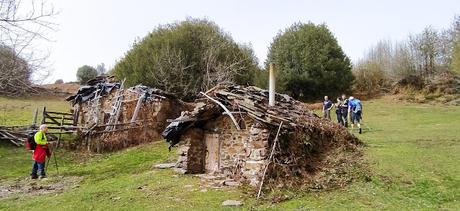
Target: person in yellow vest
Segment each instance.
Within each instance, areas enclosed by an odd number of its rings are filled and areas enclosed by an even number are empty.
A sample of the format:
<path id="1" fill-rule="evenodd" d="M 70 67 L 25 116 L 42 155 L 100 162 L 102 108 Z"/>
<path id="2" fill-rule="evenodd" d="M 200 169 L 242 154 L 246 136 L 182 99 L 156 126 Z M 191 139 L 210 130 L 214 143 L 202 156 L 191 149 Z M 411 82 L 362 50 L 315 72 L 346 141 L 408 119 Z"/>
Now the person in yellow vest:
<path id="1" fill-rule="evenodd" d="M 37 144 L 34 151 L 33 152 L 33 158 L 34 162 L 32 168 L 31 178 L 33 179 L 37 179 L 38 177 L 38 170 L 40 173 L 40 178 L 46 178 L 45 168 L 45 164 L 46 158 L 51 156 L 51 153 L 48 147 L 47 139 L 46 134 L 48 130 L 47 126 L 44 124 L 40 126 L 39 131 L 35 134 L 34 139 L 36 144 Z"/>

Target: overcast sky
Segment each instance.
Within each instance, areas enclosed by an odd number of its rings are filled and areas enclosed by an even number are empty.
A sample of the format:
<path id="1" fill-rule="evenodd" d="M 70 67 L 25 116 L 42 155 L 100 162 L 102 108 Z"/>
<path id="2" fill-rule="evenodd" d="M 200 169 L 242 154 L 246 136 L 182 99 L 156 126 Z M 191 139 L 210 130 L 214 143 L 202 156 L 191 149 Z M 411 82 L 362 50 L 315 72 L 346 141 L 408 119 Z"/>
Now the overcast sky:
<path id="1" fill-rule="evenodd" d="M 207 18 L 215 22 L 233 37 L 238 43 L 251 43 L 261 65 L 266 58 L 268 48 L 274 36 L 280 31 L 297 21 L 306 22 L 310 21 L 317 24 L 326 23 L 338 40 L 345 53 L 354 61 L 360 58 L 367 49 L 381 39 L 403 40 L 411 33 L 417 33 L 430 25 L 437 29 L 445 28 L 450 25 L 455 15 L 460 15 L 460 0 L 416 1 L 386 0 L 376 1 L 364 0 L 306 1 L 284 0 L 240 0 L 232 1 L 202 0 L 198 1 L 186 0 L 182 1 L 172 0 L 155 1 L 151 0 L 50 0 L 60 13 L 56 18 L 60 29 L 51 35 L 55 41 L 46 45 L 51 54 L 50 60 L 54 75 L 47 81 L 63 78 L 65 82 L 74 81 L 77 68 L 85 64 L 95 66 L 103 61 L 109 69 L 130 49 L 134 39 L 143 37 L 159 25 L 183 20 L 187 17 L 202 18 Z"/>

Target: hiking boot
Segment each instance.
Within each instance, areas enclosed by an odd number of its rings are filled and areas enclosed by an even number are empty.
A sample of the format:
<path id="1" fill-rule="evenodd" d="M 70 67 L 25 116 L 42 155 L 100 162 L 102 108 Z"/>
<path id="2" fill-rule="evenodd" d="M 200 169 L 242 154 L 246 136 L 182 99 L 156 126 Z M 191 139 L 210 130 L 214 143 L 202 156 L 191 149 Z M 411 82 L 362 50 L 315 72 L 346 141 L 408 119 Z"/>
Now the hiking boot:
<path id="1" fill-rule="evenodd" d="M 45 175 L 40 175 L 40 179 L 46 179 L 48 177 Z"/>
<path id="2" fill-rule="evenodd" d="M 363 129 L 359 128 L 359 134 L 362 134 L 362 130 Z"/>
<path id="3" fill-rule="evenodd" d="M 31 174 L 31 179 L 37 179 L 38 177 L 38 175 L 36 174 Z"/>

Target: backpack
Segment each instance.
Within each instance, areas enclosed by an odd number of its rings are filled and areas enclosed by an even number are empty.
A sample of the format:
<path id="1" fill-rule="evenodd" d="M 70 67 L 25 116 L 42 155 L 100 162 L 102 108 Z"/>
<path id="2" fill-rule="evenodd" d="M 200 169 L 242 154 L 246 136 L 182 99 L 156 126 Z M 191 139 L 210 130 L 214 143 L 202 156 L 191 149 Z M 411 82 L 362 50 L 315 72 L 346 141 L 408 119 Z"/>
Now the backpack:
<path id="1" fill-rule="evenodd" d="M 34 138 L 34 133 L 32 132 L 28 134 L 26 140 L 26 149 L 29 150 L 34 150 L 36 149 L 36 145 L 37 145 Z"/>
<path id="2" fill-rule="evenodd" d="M 355 112 L 363 110 L 362 109 L 362 105 L 360 100 L 355 100 Z"/>

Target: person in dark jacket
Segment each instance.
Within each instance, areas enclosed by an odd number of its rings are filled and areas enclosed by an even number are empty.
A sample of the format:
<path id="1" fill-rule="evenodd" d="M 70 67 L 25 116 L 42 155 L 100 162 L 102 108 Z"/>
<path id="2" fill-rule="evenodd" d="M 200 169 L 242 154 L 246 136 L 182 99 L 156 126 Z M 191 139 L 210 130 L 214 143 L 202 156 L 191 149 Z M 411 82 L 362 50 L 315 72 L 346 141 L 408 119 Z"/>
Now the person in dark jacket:
<path id="1" fill-rule="evenodd" d="M 38 174 L 36 173 L 40 172 L 40 178 L 46 178 L 45 168 L 45 164 L 46 158 L 51 156 L 51 153 L 48 147 L 47 139 L 46 134 L 48 130 L 47 126 L 43 124 L 43 125 L 40 126 L 39 131 L 35 134 L 34 139 L 36 143 L 37 144 L 35 149 L 33 152 L 33 160 L 34 160 L 32 168 L 31 177 L 32 179 L 36 179 L 38 178 Z"/>
<path id="2" fill-rule="evenodd" d="M 348 127 L 348 123 L 349 113 L 348 114 L 349 101 L 345 94 L 342 94 L 341 99 L 341 103 L 340 108 L 342 117 L 341 117 L 345 127 Z"/>
<path id="3" fill-rule="evenodd" d="M 335 106 L 336 108 L 336 115 L 338 124 L 344 126 L 344 121 L 342 117 L 343 117 L 342 112 L 341 106 L 343 102 L 343 100 L 339 97 L 338 96 L 337 101 Z"/>
<path id="4" fill-rule="evenodd" d="M 334 105 L 328 98 L 328 96 L 324 96 L 323 109 L 323 117 L 327 119 L 331 120 L 330 114 L 330 110 L 334 107 Z"/>

